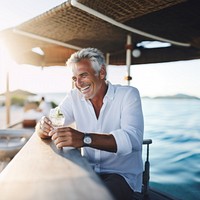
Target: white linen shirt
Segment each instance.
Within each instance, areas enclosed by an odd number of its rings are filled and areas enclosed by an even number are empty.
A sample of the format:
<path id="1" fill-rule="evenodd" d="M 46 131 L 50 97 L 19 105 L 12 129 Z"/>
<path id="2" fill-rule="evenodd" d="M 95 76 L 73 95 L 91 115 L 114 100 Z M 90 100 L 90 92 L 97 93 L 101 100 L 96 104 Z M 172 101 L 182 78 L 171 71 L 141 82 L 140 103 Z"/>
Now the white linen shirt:
<path id="1" fill-rule="evenodd" d="M 113 85 L 108 82 L 108 89 L 103 101 L 103 105 L 100 111 L 99 117 L 97 118 L 93 107 L 90 101 L 85 99 L 77 89 L 73 89 L 64 99 L 59 106 L 65 117 L 65 126 L 75 122 L 77 130 L 84 132 L 101 134 L 102 133 L 109 133 L 113 135 L 116 141 L 117 147 L 117 152 L 115 153 L 100 150 L 88 147 L 83 147 L 83 153 L 97 173 L 116 173 L 122 175 L 135 192 L 141 192 L 142 182 L 142 174 L 143 170 L 142 153 L 143 131 L 144 127 L 143 116 L 139 92 L 136 88 L 129 86 Z"/>

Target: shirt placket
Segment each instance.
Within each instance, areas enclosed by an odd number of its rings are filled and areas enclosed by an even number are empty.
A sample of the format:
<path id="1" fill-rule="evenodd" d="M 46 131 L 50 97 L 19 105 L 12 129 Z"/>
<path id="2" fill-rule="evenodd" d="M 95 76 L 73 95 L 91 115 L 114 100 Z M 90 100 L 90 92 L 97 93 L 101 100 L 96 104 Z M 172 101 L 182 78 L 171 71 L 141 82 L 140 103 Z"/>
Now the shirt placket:
<path id="1" fill-rule="evenodd" d="M 96 161 L 95 166 L 95 170 L 98 174 L 98 171 L 100 174 L 101 168 L 100 164 L 101 158 L 101 151 L 96 149 L 95 152 L 95 161 Z M 97 132 L 102 132 L 101 129 L 101 119 L 99 114 L 99 117 L 97 121 L 97 127 L 96 132 L 99 133 Z"/>
<path id="2" fill-rule="evenodd" d="M 96 130 L 98 134 L 98 132 L 101 133 L 102 131 L 102 127 L 101 129 L 102 125 L 103 121 L 102 122 L 103 116 L 103 115 L 107 102 L 104 98 L 104 103 L 101 109 L 99 117 L 97 121 L 97 128 Z M 101 150 L 95 150 L 95 162 L 96 160 L 95 166 L 94 168 L 97 173 L 100 173 L 101 171 Z"/>

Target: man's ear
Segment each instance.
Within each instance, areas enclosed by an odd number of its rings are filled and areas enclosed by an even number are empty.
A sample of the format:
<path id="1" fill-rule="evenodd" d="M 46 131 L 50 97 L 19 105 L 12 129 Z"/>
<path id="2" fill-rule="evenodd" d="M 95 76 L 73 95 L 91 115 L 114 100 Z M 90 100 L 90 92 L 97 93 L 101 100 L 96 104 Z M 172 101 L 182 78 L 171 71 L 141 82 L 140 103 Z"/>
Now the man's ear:
<path id="1" fill-rule="evenodd" d="M 100 71 L 100 74 L 99 75 L 101 79 L 106 79 L 106 69 L 104 65 L 102 65 L 102 67 Z"/>

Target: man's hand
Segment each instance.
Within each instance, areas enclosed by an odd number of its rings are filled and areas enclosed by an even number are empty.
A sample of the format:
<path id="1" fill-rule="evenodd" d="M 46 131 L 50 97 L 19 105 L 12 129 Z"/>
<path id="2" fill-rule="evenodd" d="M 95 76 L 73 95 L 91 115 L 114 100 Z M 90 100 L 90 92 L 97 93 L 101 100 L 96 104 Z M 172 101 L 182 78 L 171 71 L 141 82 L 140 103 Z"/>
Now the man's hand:
<path id="1" fill-rule="evenodd" d="M 83 146 L 83 141 L 84 133 L 78 131 L 70 127 L 59 127 L 61 128 L 57 128 L 50 131 L 49 134 L 57 147 L 58 148 L 66 147 L 70 147 L 79 148 Z"/>
<path id="2" fill-rule="evenodd" d="M 53 130 L 52 124 L 51 122 L 47 117 L 43 116 L 39 122 L 37 123 L 36 127 L 36 131 L 40 138 L 44 139 L 48 139 L 52 136 L 49 136 L 49 132 L 52 130 Z"/>
<path id="3" fill-rule="evenodd" d="M 80 148 L 83 147 L 84 143 L 83 144 L 84 133 L 74 129 L 70 127 L 65 126 L 57 128 L 53 128 L 51 121 L 46 117 L 42 117 L 42 118 L 36 127 L 36 131 L 41 138 L 44 139 L 49 139 L 51 138 L 54 142 L 57 148 L 68 147 Z M 92 138 L 92 143 L 89 147 L 94 148 L 106 151 L 113 152 L 117 152 L 117 145 L 113 135 L 111 134 L 101 133 L 103 134 L 90 133 L 90 134 Z"/>

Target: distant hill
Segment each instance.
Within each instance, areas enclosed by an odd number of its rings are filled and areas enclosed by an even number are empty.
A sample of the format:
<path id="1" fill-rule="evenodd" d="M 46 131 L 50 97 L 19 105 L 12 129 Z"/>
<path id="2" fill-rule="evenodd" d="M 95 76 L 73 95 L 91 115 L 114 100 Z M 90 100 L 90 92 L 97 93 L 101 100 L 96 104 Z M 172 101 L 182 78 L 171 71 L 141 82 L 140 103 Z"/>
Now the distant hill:
<path id="1" fill-rule="evenodd" d="M 188 95 L 184 94 L 175 94 L 177 95 L 173 95 L 169 96 L 171 95 L 163 96 L 157 96 L 150 99 L 195 99 L 200 100 L 200 98 L 195 96 Z M 145 98 L 151 98 L 149 97 L 142 97 Z"/>

